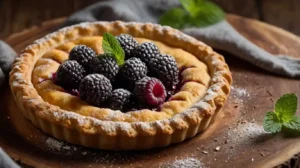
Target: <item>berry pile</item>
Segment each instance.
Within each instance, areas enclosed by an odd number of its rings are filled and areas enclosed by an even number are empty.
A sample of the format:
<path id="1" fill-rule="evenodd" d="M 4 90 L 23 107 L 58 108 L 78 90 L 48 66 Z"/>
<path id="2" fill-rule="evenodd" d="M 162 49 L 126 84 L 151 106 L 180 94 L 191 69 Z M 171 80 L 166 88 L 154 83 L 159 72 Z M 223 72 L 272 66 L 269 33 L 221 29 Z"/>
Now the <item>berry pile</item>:
<path id="1" fill-rule="evenodd" d="M 116 37 L 106 33 L 103 38 L 102 46 L 105 53 L 97 55 L 94 50 L 84 45 L 76 45 L 71 51 L 68 60 L 61 64 L 56 73 L 55 79 L 53 78 L 54 82 L 62 87 L 67 91 L 72 94 L 79 97 L 86 102 L 92 105 L 100 107 L 106 107 L 115 110 L 120 110 L 125 112 L 132 109 L 149 108 L 155 108 L 162 104 L 166 99 L 169 93 L 173 93 L 179 81 L 179 71 L 174 57 L 165 54 L 161 54 L 158 47 L 153 42 L 145 42 L 140 44 L 131 36 L 126 34 L 122 34 Z"/>

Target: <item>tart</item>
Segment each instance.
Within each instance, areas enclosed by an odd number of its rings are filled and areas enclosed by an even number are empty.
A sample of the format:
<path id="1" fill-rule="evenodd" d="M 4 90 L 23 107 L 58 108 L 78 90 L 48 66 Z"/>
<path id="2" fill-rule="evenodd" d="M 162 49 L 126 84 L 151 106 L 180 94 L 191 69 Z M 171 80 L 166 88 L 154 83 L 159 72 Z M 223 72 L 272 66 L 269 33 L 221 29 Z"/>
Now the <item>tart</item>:
<path id="1" fill-rule="evenodd" d="M 83 23 L 61 29 L 42 38 L 26 48 L 15 60 L 10 75 L 10 85 L 15 101 L 25 117 L 31 121 L 35 126 L 51 136 L 75 144 L 102 149 L 115 150 L 137 150 L 164 147 L 190 138 L 203 131 L 215 120 L 218 113 L 225 103 L 229 93 L 232 80 L 230 71 L 222 56 L 212 50 L 212 48 L 203 43 L 172 28 L 149 23 L 126 23 L 118 21 L 114 22 L 105 22 Z M 114 35 L 129 34 L 140 44 L 147 42 L 156 44 L 161 53 L 170 55 L 176 61 L 179 74 L 179 83 L 176 91 L 172 94 L 157 108 L 141 108 L 137 110 L 129 110 L 125 112 L 121 110 L 115 110 L 99 105 L 91 104 L 85 101 L 81 97 L 66 91 L 53 80 L 53 74 L 58 71 L 59 67 L 69 59 L 69 55 L 75 46 L 80 45 L 88 46 L 97 54 L 104 54 L 102 43 L 104 33 L 110 33 Z M 99 81 L 103 81 L 103 75 L 96 75 Z"/>

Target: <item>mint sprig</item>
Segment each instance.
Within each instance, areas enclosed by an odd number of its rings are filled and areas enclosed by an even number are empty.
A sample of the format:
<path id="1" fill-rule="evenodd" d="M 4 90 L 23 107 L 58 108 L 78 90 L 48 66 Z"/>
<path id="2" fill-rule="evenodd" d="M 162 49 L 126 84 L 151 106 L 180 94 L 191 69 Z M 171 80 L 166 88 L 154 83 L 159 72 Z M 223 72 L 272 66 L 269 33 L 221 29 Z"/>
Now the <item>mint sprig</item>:
<path id="1" fill-rule="evenodd" d="M 109 54 L 113 57 L 114 57 L 118 65 L 120 65 L 124 64 L 125 55 L 124 51 L 121 46 L 119 42 L 113 35 L 108 33 L 104 33 L 102 43 L 102 47 L 105 53 Z"/>
<path id="2" fill-rule="evenodd" d="M 178 8 L 178 7 L 170 9 L 170 10 L 163 14 L 160 18 L 159 23 L 163 25 L 167 25 L 176 28 L 181 29 L 185 27 L 189 27 L 193 26 L 200 27 L 204 27 L 212 25 L 224 20 L 225 16 L 225 14 L 223 10 L 218 6 L 214 3 L 208 0 L 179 0 L 182 6 Z"/>
<path id="3" fill-rule="evenodd" d="M 300 116 L 296 116 L 295 114 L 297 109 L 298 97 L 294 94 L 286 94 L 281 97 L 277 101 L 275 105 L 275 110 L 270 112 L 267 112 L 265 116 L 263 125 L 265 131 L 273 133 L 276 133 L 281 131 L 282 127 L 296 131 L 300 131 Z"/>

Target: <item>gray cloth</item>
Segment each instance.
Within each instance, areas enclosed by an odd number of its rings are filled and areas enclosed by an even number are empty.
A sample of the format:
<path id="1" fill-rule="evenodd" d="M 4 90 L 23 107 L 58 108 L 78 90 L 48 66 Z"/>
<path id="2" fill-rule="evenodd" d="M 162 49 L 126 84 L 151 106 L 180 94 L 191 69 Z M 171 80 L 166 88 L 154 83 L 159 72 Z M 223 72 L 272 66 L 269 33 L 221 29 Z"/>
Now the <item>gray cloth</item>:
<path id="1" fill-rule="evenodd" d="M 11 64 L 12 64 L 17 54 L 16 53 L 13 49 L 4 42 L 0 40 L 0 87 L 4 84 L 5 80 L 8 76 L 9 72 L 11 68 Z"/>
<path id="2" fill-rule="evenodd" d="M 8 155 L 7 157 L 7 155 L 0 147 L 0 168 L 21 168 L 15 163 L 14 162 Z"/>
<path id="3" fill-rule="evenodd" d="M 187 28 L 182 30 L 183 32 L 200 40 L 216 49 L 221 49 L 233 54 L 235 56 L 249 62 L 254 65 L 270 72 L 294 78 L 300 78 L 300 60 L 285 56 L 276 56 L 269 53 L 247 40 L 247 39 L 238 33 L 226 20 L 215 25 L 205 28 Z M 65 26 L 87 21 L 92 22 L 101 20 L 106 21 L 120 20 L 125 21 L 148 22 L 157 23 L 160 15 L 165 11 L 171 7 L 178 6 L 178 0 L 113 0 L 109 1 L 99 2 L 73 14 L 68 19 L 63 26 Z"/>

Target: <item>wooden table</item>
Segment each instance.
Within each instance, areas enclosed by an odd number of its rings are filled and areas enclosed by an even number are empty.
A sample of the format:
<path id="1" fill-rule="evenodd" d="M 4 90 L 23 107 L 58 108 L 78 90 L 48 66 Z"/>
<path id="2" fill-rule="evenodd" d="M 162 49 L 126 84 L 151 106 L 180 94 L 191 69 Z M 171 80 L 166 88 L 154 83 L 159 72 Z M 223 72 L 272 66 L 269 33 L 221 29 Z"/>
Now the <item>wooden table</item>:
<path id="1" fill-rule="evenodd" d="M 286 78 L 263 71 L 225 52 L 223 52 L 233 75 L 232 91 L 226 104 L 217 119 L 206 131 L 191 139 L 165 148 L 135 152 L 112 152 L 85 148 L 58 141 L 48 136 L 37 129 L 27 120 L 23 117 L 16 106 L 8 87 L 0 92 L 0 145 L 10 156 L 24 164 L 42 168 L 49 167 L 73 168 L 90 167 L 154 167 L 195 166 L 214 167 L 248 167 L 252 168 L 280 166 L 278 167 L 300 166 L 298 153 L 300 152 L 300 137 L 288 137 L 283 133 L 275 135 L 265 133 L 261 125 L 265 113 L 273 108 L 275 99 L 286 93 L 295 93 L 300 96 L 299 87 L 299 80 Z M 275 54 L 289 54 L 299 58 L 300 39 L 292 34 L 277 28 L 257 21 L 230 15 L 226 18 L 240 33 L 253 42 L 266 50 Z M 9 37 L 6 41 L 18 52 L 34 40 L 39 38 L 50 32 L 65 20 L 63 19 L 53 20 Z"/>
<path id="2" fill-rule="evenodd" d="M 0 39 L 14 33 L 30 27 L 34 25 L 38 25 L 47 20 L 64 16 L 67 16 L 76 11 L 97 1 L 98 0 L 0 0 Z M 221 6 L 226 12 L 236 14 L 247 17 L 258 19 L 285 29 L 294 33 L 300 35 L 300 0 L 212 0 Z"/>

